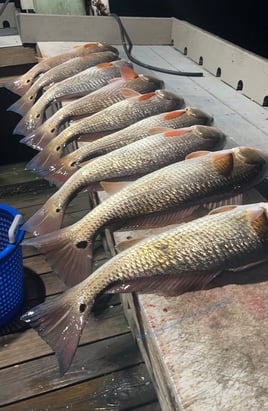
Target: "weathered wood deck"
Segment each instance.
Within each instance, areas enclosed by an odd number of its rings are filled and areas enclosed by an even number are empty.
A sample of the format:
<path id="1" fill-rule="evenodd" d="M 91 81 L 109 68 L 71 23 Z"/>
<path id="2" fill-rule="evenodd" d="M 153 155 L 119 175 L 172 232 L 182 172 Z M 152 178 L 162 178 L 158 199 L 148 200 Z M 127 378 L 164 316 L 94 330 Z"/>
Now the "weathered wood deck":
<path id="1" fill-rule="evenodd" d="M 0 336 L 0 408 L 7 411 L 15 410 L 22 411 L 61 410 L 70 409 L 79 411 L 108 410 L 126 410 L 133 409 L 141 411 L 152 411 L 160 409 L 157 402 L 155 391 L 140 353 L 125 319 L 119 298 L 116 297 L 104 304 L 102 312 L 97 314 L 96 319 L 91 318 L 84 331 L 76 357 L 71 369 L 63 378 L 59 375 L 57 362 L 55 356 L 49 348 L 32 329 L 8 334 L 2 330 L 4 335 Z M 36 282 L 40 282 L 45 286 L 45 298 L 51 298 L 60 293 L 65 289 L 64 285 L 51 270 L 43 256 L 30 247 L 23 247 L 25 273 L 28 279 L 25 284 L 28 300 L 33 297 L 35 304 L 43 289 L 33 287 Z M 44 202 L 54 190 L 46 184 L 40 190 L 40 185 L 33 182 L 28 182 L 28 186 L 34 184 L 36 188 L 31 191 L 9 196 L 0 196 L 0 202 L 11 205 L 20 211 L 27 220 Z M 71 204 L 64 224 L 70 224 L 78 219 L 88 211 L 89 207 L 88 195 L 83 193 Z M 99 240 L 94 262 L 95 268 L 110 257 L 109 252 L 105 252 Z M 3 180 L 9 177 L 9 165 L 1 168 Z M 21 184 L 23 179 L 21 171 L 17 169 Z M 15 183 L 13 174 L 12 185 Z M 5 190 L 9 184 L 5 183 Z"/>

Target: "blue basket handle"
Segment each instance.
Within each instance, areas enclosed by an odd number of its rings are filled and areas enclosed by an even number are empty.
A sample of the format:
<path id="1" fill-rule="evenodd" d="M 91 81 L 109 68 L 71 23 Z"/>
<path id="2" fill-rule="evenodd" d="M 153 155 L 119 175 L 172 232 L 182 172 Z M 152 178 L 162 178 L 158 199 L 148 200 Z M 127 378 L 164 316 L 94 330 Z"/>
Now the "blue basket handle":
<path id="1" fill-rule="evenodd" d="M 24 223 L 24 219 L 22 215 L 21 214 L 17 214 L 14 218 L 14 219 L 10 227 L 8 232 L 9 242 L 13 244 L 17 242 L 16 241 L 15 232 L 18 226 Z"/>

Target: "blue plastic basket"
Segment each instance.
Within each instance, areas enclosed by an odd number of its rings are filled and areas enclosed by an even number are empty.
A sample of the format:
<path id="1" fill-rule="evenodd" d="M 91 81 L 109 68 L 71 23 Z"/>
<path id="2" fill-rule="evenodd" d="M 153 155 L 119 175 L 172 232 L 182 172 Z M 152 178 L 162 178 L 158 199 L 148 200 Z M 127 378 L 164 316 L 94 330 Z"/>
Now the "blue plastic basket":
<path id="1" fill-rule="evenodd" d="M 16 315 L 22 306 L 24 290 L 23 289 L 23 267 L 22 252 L 20 244 L 24 236 L 24 231 L 19 228 L 24 221 L 23 218 L 16 209 L 0 203 L 0 326 L 4 325 Z"/>

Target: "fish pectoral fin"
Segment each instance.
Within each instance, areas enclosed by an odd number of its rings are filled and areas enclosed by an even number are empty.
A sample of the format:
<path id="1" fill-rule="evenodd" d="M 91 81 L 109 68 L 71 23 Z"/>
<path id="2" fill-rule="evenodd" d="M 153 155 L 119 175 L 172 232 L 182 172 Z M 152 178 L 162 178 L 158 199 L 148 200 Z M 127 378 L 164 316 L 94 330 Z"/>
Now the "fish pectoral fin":
<path id="1" fill-rule="evenodd" d="M 222 206 L 214 209 L 209 212 L 209 216 L 210 215 L 226 212 L 231 211 L 237 208 L 239 206 L 237 205 L 224 205 L 226 206 Z"/>
<path id="2" fill-rule="evenodd" d="M 104 191 L 109 194 L 113 194 L 119 191 L 123 188 L 127 186 L 132 183 L 130 181 L 122 182 L 112 182 L 102 181 L 104 182 L 100 182 L 100 184 Z"/>
<path id="3" fill-rule="evenodd" d="M 196 151 L 189 154 L 185 157 L 185 160 L 193 159 L 194 158 L 201 157 L 207 155 L 211 153 L 210 151 L 202 150 L 198 151 Z"/>
<path id="4" fill-rule="evenodd" d="M 143 237 L 139 237 L 141 238 L 132 239 L 120 242 L 120 243 L 115 246 L 116 251 L 121 252 L 135 245 L 144 239 Z"/>
<path id="5" fill-rule="evenodd" d="M 122 88 L 121 91 L 121 93 L 125 99 L 134 97 L 141 96 L 141 93 L 138 92 L 128 88 Z"/>
<path id="6" fill-rule="evenodd" d="M 174 129 L 173 128 L 165 127 L 157 127 L 150 129 L 148 132 L 149 135 L 163 134 L 164 133 L 174 131 Z"/>
<path id="7" fill-rule="evenodd" d="M 168 275 L 160 275 L 149 277 L 142 277 L 118 283 L 107 288 L 105 292 L 110 294 L 138 292 L 139 293 L 151 293 L 168 296 L 176 296 L 191 291 L 203 290 L 220 272 L 195 271 L 197 272 L 186 272 Z"/>
<path id="8" fill-rule="evenodd" d="M 182 136 L 192 131 L 192 127 L 184 127 L 186 128 L 175 129 L 171 129 L 163 133 L 164 137 L 169 138 L 173 137 L 177 137 Z"/>
<path id="9" fill-rule="evenodd" d="M 218 212 L 228 211 L 228 207 L 231 205 L 232 206 L 239 205 L 243 204 L 243 194 L 241 193 L 234 196 L 224 199 L 217 201 L 207 203 L 203 205 L 206 208 L 210 210 L 213 210 L 208 214 L 214 214 L 213 211 L 215 211 L 215 214 Z M 221 211 L 220 210 L 222 208 L 224 209 Z"/>
<path id="10" fill-rule="evenodd" d="M 268 259 L 266 258 L 244 265 L 239 267 L 229 268 L 228 271 L 234 272 L 238 272 L 246 270 L 259 265 L 263 263 L 267 262 Z"/>
<path id="11" fill-rule="evenodd" d="M 121 68 L 120 66 L 121 77 L 125 80 L 130 80 L 134 79 L 138 77 L 138 74 L 130 67 L 126 66 L 122 66 Z"/>

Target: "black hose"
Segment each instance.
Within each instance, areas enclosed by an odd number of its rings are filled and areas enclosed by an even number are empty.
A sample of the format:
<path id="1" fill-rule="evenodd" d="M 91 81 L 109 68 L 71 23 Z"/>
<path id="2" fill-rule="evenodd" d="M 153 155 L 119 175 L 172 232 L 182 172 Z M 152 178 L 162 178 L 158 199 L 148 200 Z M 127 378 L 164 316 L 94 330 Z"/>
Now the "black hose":
<path id="1" fill-rule="evenodd" d="M 133 45 L 129 36 L 120 18 L 117 14 L 113 13 L 110 13 L 109 16 L 113 17 L 117 22 L 119 26 L 122 46 L 123 46 L 125 52 L 129 60 L 135 64 L 146 68 L 152 70 L 168 74 L 176 75 L 181 76 L 202 77 L 204 73 L 200 72 L 191 72 L 177 71 L 166 69 L 161 68 L 149 65 L 138 60 L 131 55 L 131 51 L 133 47 Z"/>

